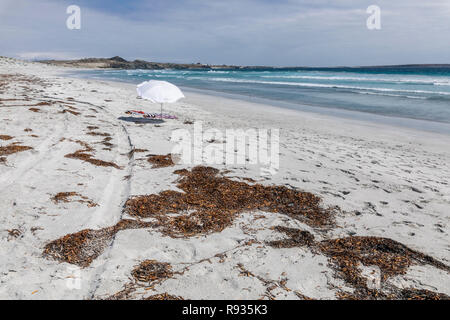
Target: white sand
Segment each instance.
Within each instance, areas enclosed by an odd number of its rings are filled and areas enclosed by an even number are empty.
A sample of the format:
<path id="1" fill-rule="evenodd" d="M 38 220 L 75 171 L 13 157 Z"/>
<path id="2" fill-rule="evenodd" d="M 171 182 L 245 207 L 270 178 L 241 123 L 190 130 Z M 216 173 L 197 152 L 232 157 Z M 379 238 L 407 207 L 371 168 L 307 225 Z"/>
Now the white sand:
<path id="1" fill-rule="evenodd" d="M 327 258 L 306 248 L 277 249 L 264 245 L 264 241 L 286 237 L 269 227 L 280 225 L 295 227 L 312 232 L 319 240 L 355 235 L 391 238 L 450 265 L 449 227 L 450 221 L 450 137 L 442 135 L 318 115 L 188 92 L 185 100 L 167 107 L 180 120 L 168 120 L 158 126 L 150 123 L 139 124 L 121 119 L 127 109 L 143 109 L 157 113 L 159 106 L 137 99 L 133 85 L 58 77 L 64 69 L 1 58 L 0 74 L 18 74 L 41 77 L 45 84 L 32 84 L 14 80 L 0 96 L 0 134 L 15 137 L 8 141 L 0 140 L 1 147 L 16 142 L 34 149 L 7 156 L 6 164 L 0 164 L 0 299 L 77 299 L 104 298 L 121 290 L 130 280 L 133 267 L 147 258 L 170 263 L 176 272 L 190 266 L 185 272 L 157 285 L 151 290 L 138 289 L 131 297 L 139 299 L 153 294 L 166 292 L 189 299 L 256 299 L 260 298 L 297 299 L 297 293 L 313 298 L 336 298 L 337 286 L 347 287 L 329 266 Z M 186 119 L 203 121 L 204 128 L 280 128 L 280 172 L 268 178 L 261 177 L 257 168 L 230 167 L 229 177 L 249 177 L 267 185 L 284 185 L 320 195 L 326 206 L 338 206 L 343 210 L 337 216 L 337 228 L 320 232 L 286 216 L 262 212 L 241 214 L 232 226 L 220 233 L 183 239 L 173 239 L 151 229 L 127 230 L 119 232 L 111 245 L 89 267 L 79 270 L 71 265 L 43 258 L 42 253 L 45 244 L 62 236 L 85 229 L 111 226 L 123 218 L 122 207 L 131 195 L 152 194 L 175 187 L 177 177 L 173 171 L 187 166 L 152 169 L 144 155 L 171 153 L 170 135 L 174 129 L 193 127 L 183 123 Z M 401 288 L 420 288 L 450 294 L 450 275 L 431 266 L 411 266 L 406 275 L 391 278 L 390 282 Z M 75 140 L 85 141 L 95 148 L 94 158 L 114 162 L 123 168 L 101 167 L 63 156 L 83 148 Z M 51 199 L 56 193 L 76 191 L 99 205 L 93 208 L 79 202 L 54 203 Z M 109 132 L 113 138 L 111 151 L 99 143 L 104 137 L 87 135 L 87 126 L 98 126 L 97 132 Z M 48 100 L 65 101 L 51 106 L 36 106 L 41 112 L 32 112 L 25 106 Z M 75 100 L 72 105 L 80 115 L 58 112 L 68 108 L 69 96 Z M 148 153 L 137 153 L 130 159 L 128 155 L 132 148 L 149 149 Z M 74 272 L 82 280 L 79 288 L 72 288 Z M 21 234 L 15 238 L 7 232 L 17 228 Z M 241 275 L 240 264 L 254 275 Z M 23 99 L 25 93 L 31 101 L 7 101 L 3 99 Z M 245 244 L 250 239 L 260 243 Z"/>

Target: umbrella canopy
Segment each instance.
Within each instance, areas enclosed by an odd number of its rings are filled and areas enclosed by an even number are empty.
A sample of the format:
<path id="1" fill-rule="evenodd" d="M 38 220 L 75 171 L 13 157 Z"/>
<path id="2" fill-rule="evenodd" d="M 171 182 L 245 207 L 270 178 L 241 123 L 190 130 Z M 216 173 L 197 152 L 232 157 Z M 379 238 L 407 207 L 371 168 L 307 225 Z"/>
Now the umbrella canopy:
<path id="1" fill-rule="evenodd" d="M 178 87 L 166 81 L 149 80 L 142 83 L 137 86 L 137 92 L 139 96 L 154 103 L 174 103 L 180 99 L 186 97 L 184 95 Z"/>

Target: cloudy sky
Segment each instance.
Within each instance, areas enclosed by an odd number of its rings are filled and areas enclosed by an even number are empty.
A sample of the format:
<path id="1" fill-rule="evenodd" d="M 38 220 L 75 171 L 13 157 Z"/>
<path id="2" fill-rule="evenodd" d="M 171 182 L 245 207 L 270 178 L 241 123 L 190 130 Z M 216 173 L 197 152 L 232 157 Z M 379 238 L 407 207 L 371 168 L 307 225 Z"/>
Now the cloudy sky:
<path id="1" fill-rule="evenodd" d="M 406 64 L 411 63 L 450 63 L 450 0 L 276 0 L 127 0 L 0 0 L 0 55 L 12 56 L 27 59 L 50 58 L 108 57 L 119 55 L 127 59 L 141 59 L 164 62 L 196 62 L 220 64 L 292 66 L 320 66 Z M 81 9 L 81 30 L 69 30 L 66 26 L 67 15 L 66 10 L 69 5 L 78 5 Z M 366 23 L 369 15 L 365 10 L 371 5 L 378 5 L 381 9 L 381 30 L 368 30 Z"/>

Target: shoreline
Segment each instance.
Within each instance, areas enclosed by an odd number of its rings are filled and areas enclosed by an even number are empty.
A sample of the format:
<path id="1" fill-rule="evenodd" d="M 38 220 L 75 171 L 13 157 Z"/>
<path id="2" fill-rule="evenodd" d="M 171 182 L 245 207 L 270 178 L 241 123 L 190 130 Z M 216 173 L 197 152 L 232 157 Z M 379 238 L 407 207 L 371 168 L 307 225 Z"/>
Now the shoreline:
<path id="1" fill-rule="evenodd" d="M 373 69 L 388 69 L 400 68 L 404 69 L 419 68 L 450 68 L 450 64 L 439 63 L 431 64 L 411 64 L 389 65 L 359 66 L 331 66 L 327 67 L 301 66 L 257 66 L 221 65 L 215 65 L 196 63 L 182 63 L 160 62 L 140 60 L 128 61 L 119 56 L 108 58 L 88 58 L 69 60 L 39 60 L 35 62 L 62 67 L 86 67 L 92 69 L 102 69 L 133 70 L 143 68 L 148 70 L 175 69 L 181 69 L 190 70 L 194 69 L 217 70 L 324 70 L 343 69 L 350 70 Z"/>
<path id="2" fill-rule="evenodd" d="M 1 147 L 7 147 L 4 162 L 0 162 L 0 207 L 5 209 L 0 215 L 0 270 L 6 270 L 1 276 L 0 299 L 141 299 L 165 294 L 186 299 L 334 299 L 358 294 L 358 287 L 342 275 L 322 245 L 320 253 L 314 251 L 310 242 L 323 245 L 338 239 L 362 239 L 362 243 L 373 241 L 385 247 L 390 257 L 408 262 L 384 281 L 382 290 L 392 290 L 400 300 L 409 290 L 450 295 L 449 248 L 450 167 L 450 136 L 333 117 L 237 100 L 188 92 L 186 99 L 166 107 L 166 111 L 177 115 L 180 119 L 157 122 L 126 116 L 124 112 L 130 108 L 157 112 L 160 107 L 136 98 L 135 85 L 102 80 L 61 77 L 62 68 L 18 61 L 0 59 L 0 91 Z M 153 155 L 167 155 L 172 151 L 171 134 L 177 129 L 193 130 L 192 121 L 202 121 L 204 129 L 251 128 L 280 128 L 280 169 L 273 176 L 261 176 L 259 168 L 245 165 L 214 165 L 232 195 L 238 184 L 246 192 L 257 184 L 264 188 L 311 194 L 320 198 L 322 208 L 333 210 L 334 225 L 323 228 L 301 219 L 274 211 L 258 209 L 239 212 L 221 230 L 172 238 L 165 228 L 174 227 L 164 223 L 182 215 L 195 226 L 197 222 L 182 212 L 158 216 L 135 216 L 125 210 L 129 200 L 152 195 L 150 203 L 167 201 L 169 192 L 181 192 L 180 176 L 195 165 L 174 165 L 155 167 L 150 161 Z M 130 282 L 134 271 L 155 261 L 167 274 L 156 282 Z M 420 263 L 420 255 L 409 257 L 395 252 L 404 246 L 442 263 Z M 71 245 L 77 259 L 83 259 L 83 267 L 73 263 L 58 248 Z M 355 272 L 363 277 L 369 266 L 355 260 Z M 305 241 L 295 240 L 285 230 L 308 235 Z M 386 259 L 382 252 L 369 245 L 366 254 L 379 254 L 376 259 Z M 96 240 L 91 246 L 75 241 L 87 235 Z"/>
<path id="3" fill-rule="evenodd" d="M 437 131 L 423 130 L 414 126 L 404 125 L 397 126 L 389 122 L 411 121 L 421 123 L 429 123 L 431 126 L 436 125 L 448 125 L 445 123 L 438 123 L 433 121 L 404 118 L 390 117 L 355 111 L 339 110 L 344 113 L 355 114 L 361 114 L 365 117 L 374 117 L 384 118 L 388 123 L 365 120 L 352 116 L 347 117 L 343 116 L 332 115 L 320 112 L 308 111 L 281 107 L 275 104 L 269 104 L 273 101 L 255 97 L 254 101 L 243 99 L 244 96 L 219 92 L 198 89 L 186 87 L 180 87 L 185 92 L 190 94 L 178 103 L 186 102 L 197 106 L 201 106 L 203 110 L 220 110 L 226 113 L 226 111 L 240 112 L 243 110 L 236 110 L 239 106 L 244 109 L 252 109 L 251 113 L 244 111 L 247 115 L 265 113 L 269 117 L 275 115 L 282 116 L 284 115 L 301 119 L 308 119 L 316 121 L 315 125 L 322 121 L 333 123 L 331 128 L 336 129 L 340 124 L 352 127 L 359 128 L 359 132 L 367 138 L 378 139 L 388 139 L 390 135 L 399 136 L 403 136 L 408 140 L 418 139 L 442 149 L 450 154 L 450 124 L 447 133 Z M 121 81 L 74 77 L 67 77 L 69 78 L 96 81 L 105 83 L 134 92 L 136 85 L 130 82 Z M 210 109 L 212 105 L 216 104 L 218 98 L 222 107 L 219 108 L 214 106 Z M 325 107 L 316 107 L 321 109 L 332 110 Z M 341 130 L 342 133 L 347 130 Z M 60 76 L 64 76 L 63 72 Z"/>
<path id="4" fill-rule="evenodd" d="M 303 104 L 294 105 L 290 103 L 259 98 L 251 98 L 245 99 L 245 96 L 241 96 L 236 94 L 230 94 L 214 91 L 210 92 L 206 90 L 185 87 L 185 91 L 203 96 L 210 96 L 211 98 L 224 98 L 228 100 L 254 104 L 260 106 L 265 113 L 269 110 L 278 109 L 292 111 L 292 113 L 286 112 L 286 113 L 315 118 L 321 118 L 337 122 L 341 121 L 356 125 L 366 125 L 372 127 L 377 127 L 391 131 L 398 129 L 413 133 L 421 133 L 442 136 L 446 138 L 450 135 L 450 124 L 443 122 L 410 118 L 390 117 L 377 114 L 367 113 L 358 111 L 334 109 L 321 106 L 310 106 Z M 374 117 L 378 121 L 373 121 Z M 304 110 L 298 109 L 303 107 Z M 286 107 L 279 106 L 286 105 Z M 292 105 L 290 108 L 288 105 Z"/>
<path id="5" fill-rule="evenodd" d="M 229 93 L 205 89 L 201 89 L 193 87 L 179 86 L 183 91 L 195 93 L 201 95 L 210 96 L 218 98 L 226 98 L 231 100 L 242 101 L 257 104 L 263 107 L 278 108 L 292 110 L 308 116 L 318 114 L 337 121 L 340 119 L 357 121 L 371 125 L 377 125 L 396 128 L 401 128 L 419 131 L 426 133 L 430 133 L 450 136 L 450 123 L 421 119 L 392 116 L 388 116 L 380 114 L 346 109 L 342 109 L 315 105 L 310 105 L 303 103 L 297 103 L 273 100 L 264 98 L 247 96 L 233 93 Z M 70 70 L 70 72 L 75 71 L 75 74 L 64 75 L 64 73 L 60 76 L 67 76 L 79 79 L 88 79 L 116 83 L 120 83 L 135 86 L 137 83 L 118 80 L 86 77 L 80 77 L 76 75 L 76 70 Z"/>

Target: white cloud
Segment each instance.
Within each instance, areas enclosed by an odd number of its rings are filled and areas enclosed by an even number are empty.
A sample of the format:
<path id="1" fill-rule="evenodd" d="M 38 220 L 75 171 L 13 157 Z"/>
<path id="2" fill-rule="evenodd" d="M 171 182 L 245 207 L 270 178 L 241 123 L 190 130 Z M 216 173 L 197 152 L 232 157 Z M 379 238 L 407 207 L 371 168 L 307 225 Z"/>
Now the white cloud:
<path id="1" fill-rule="evenodd" d="M 59 58 L 120 55 L 129 59 L 140 58 L 158 61 L 165 61 L 270 65 L 354 65 L 449 62 L 450 47 L 443 44 L 445 35 L 450 33 L 449 0 L 400 0 L 394 1 L 382 0 L 374 1 L 382 8 L 382 31 L 369 31 L 366 27 L 366 9 L 374 0 L 348 0 L 344 1 L 318 0 L 287 0 L 274 2 L 266 0 L 231 0 L 227 1 L 205 0 L 190 0 L 171 2 L 158 1 L 159 6 L 154 7 L 154 1 L 144 1 L 139 10 L 125 14 L 109 10 L 104 12 L 81 5 L 81 30 L 68 30 L 65 26 L 67 1 L 2 0 L 0 8 L 0 55 L 23 55 L 34 59 L 33 55 Z"/>

